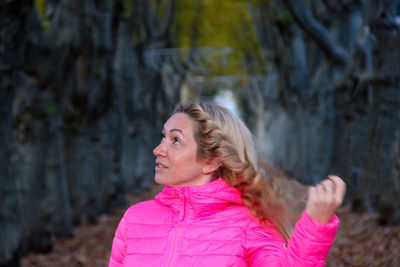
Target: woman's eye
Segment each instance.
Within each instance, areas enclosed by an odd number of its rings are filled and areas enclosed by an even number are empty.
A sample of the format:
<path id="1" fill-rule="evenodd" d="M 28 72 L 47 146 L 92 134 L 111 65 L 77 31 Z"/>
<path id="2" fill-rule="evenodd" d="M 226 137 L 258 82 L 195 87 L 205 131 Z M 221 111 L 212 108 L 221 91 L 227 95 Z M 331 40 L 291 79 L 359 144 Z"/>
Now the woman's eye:
<path id="1" fill-rule="evenodd" d="M 165 140 L 166 138 L 165 134 L 161 134 L 161 140 Z"/>
<path id="2" fill-rule="evenodd" d="M 173 144 L 177 145 L 181 143 L 179 141 L 178 138 L 174 138 L 174 140 Z"/>

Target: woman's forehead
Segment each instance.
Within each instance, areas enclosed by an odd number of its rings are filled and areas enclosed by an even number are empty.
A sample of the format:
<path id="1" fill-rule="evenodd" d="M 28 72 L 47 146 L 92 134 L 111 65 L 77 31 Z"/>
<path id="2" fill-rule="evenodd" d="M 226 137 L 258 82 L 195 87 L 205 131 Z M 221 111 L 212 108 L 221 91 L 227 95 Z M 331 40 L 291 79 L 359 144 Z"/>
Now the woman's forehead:
<path id="1" fill-rule="evenodd" d="M 183 113 L 176 113 L 169 118 L 164 125 L 164 131 L 170 132 L 171 131 L 175 130 L 179 130 L 183 132 L 184 133 L 189 131 L 192 132 L 193 128 L 194 121 L 187 114 Z"/>

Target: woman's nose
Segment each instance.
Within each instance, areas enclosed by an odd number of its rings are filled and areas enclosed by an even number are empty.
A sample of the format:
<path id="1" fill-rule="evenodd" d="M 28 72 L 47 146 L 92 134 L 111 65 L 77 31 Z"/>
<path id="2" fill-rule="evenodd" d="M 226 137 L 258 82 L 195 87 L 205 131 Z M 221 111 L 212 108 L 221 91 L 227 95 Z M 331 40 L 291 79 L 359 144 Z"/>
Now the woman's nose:
<path id="1" fill-rule="evenodd" d="M 155 148 L 154 147 L 153 154 L 156 156 L 161 156 L 161 157 L 166 155 L 166 151 L 165 146 L 162 142 Z"/>

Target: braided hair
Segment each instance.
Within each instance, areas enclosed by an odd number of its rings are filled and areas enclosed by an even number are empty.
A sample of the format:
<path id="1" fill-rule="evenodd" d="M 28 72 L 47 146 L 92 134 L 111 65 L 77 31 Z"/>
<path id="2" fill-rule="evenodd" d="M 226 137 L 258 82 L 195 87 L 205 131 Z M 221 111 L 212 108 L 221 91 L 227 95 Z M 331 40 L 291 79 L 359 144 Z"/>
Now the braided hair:
<path id="1" fill-rule="evenodd" d="M 285 215 L 286 208 L 282 199 L 282 195 L 276 182 L 276 178 L 273 176 L 266 175 L 264 169 L 258 166 L 259 162 L 255 140 L 250 131 L 242 121 L 226 108 L 211 104 L 199 103 L 181 104 L 176 105 L 174 113 L 185 113 L 195 121 L 194 136 L 198 146 L 197 157 L 202 160 L 208 161 L 217 160 L 221 165 L 218 170 L 214 173 L 214 178 L 221 177 L 227 184 L 240 190 L 242 194 L 243 201 L 247 208 L 259 219 L 262 224 L 268 220 L 273 223 L 284 238 L 288 240 L 293 229 L 293 223 L 289 223 Z"/>

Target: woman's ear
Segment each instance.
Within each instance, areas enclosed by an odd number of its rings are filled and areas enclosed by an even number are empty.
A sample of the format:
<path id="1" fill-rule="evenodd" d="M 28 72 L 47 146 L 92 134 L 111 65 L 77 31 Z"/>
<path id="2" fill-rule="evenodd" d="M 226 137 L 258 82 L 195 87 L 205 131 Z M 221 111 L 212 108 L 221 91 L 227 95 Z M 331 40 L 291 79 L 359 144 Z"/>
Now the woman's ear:
<path id="1" fill-rule="evenodd" d="M 222 164 L 220 161 L 216 160 L 212 160 L 208 162 L 203 166 L 203 173 L 206 174 L 211 174 L 215 172 Z"/>

